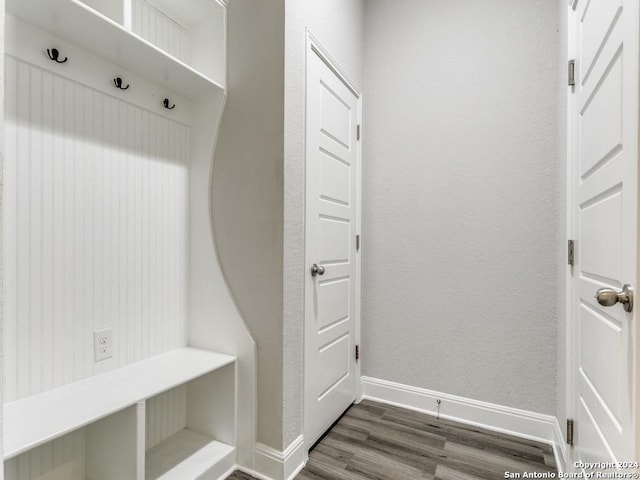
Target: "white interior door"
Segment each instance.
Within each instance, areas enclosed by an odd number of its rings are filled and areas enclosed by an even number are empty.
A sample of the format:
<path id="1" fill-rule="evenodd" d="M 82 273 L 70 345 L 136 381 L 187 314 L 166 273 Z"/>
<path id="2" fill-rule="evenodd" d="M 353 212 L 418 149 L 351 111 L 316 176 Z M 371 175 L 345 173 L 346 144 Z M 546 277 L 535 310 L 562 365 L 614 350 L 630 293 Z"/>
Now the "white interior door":
<path id="1" fill-rule="evenodd" d="M 571 109 L 572 189 L 573 226 L 576 244 L 575 264 L 571 273 L 572 351 L 570 378 L 573 383 L 574 461 L 593 462 L 632 461 L 634 457 L 633 393 L 634 389 L 635 311 L 626 312 L 621 303 L 610 306 L 602 306 L 594 296 L 601 287 L 621 291 L 625 284 L 636 286 L 637 270 L 638 54 L 638 0 L 578 0 L 570 17 L 576 63 L 575 87 L 570 100 Z"/>
<path id="2" fill-rule="evenodd" d="M 318 51 L 310 47 L 308 51 L 306 89 L 306 213 L 305 348 L 305 441 L 311 446 L 355 400 L 356 384 L 356 362 L 355 358 L 357 271 L 356 251 L 359 143 L 357 138 L 359 97 L 338 74 L 319 55 Z M 317 265 L 317 271 L 312 275 L 312 265 Z"/>

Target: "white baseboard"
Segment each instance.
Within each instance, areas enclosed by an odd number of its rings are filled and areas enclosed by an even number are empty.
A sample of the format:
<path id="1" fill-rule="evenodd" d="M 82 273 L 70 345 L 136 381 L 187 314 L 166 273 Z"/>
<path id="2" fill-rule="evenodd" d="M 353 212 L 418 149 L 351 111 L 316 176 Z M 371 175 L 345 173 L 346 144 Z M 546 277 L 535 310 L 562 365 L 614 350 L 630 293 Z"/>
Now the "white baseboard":
<path id="1" fill-rule="evenodd" d="M 556 417 L 555 422 L 555 429 L 553 442 L 554 454 L 559 472 L 566 472 L 567 458 L 567 446 L 565 438 L 562 432 L 561 427 Z"/>
<path id="2" fill-rule="evenodd" d="M 237 470 L 256 478 L 260 480 L 274 480 L 270 477 L 268 477 L 256 471 L 246 467 L 239 465 L 238 465 L 235 470 Z M 224 479 L 219 479 L 222 480 Z"/>
<path id="3" fill-rule="evenodd" d="M 247 470 L 246 468 L 239 467 L 240 470 L 263 480 L 291 480 L 300 472 L 306 463 L 307 459 L 307 452 L 305 449 L 303 437 L 301 434 L 282 452 L 271 447 L 260 443 L 256 443 L 255 454 L 255 460 L 254 471 Z"/>
<path id="4" fill-rule="evenodd" d="M 294 440 L 284 452 L 284 480 L 293 480 L 298 473 L 303 469 L 308 459 L 308 451 L 306 450 L 304 440 L 301 434 L 296 440 Z"/>
<path id="5" fill-rule="evenodd" d="M 218 480 L 224 480 L 229 476 L 235 471 L 240 469 L 237 465 L 232 467 L 228 470 L 222 475 L 218 477 Z"/>
<path id="6" fill-rule="evenodd" d="M 437 416 L 436 400 L 440 399 L 439 413 L 440 417 L 459 422 L 552 445 L 559 471 L 564 471 L 566 451 L 557 417 L 485 402 L 374 378 L 361 376 L 363 398 L 393 405 Z"/>

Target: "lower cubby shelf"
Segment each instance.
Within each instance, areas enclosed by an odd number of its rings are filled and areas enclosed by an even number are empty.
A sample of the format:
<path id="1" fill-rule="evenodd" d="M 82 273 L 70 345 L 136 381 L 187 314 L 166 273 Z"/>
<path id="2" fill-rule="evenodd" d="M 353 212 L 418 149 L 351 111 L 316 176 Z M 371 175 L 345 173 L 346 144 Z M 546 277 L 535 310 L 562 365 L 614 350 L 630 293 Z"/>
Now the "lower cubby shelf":
<path id="1" fill-rule="evenodd" d="M 234 466 L 235 462 L 235 448 L 222 442 L 216 441 L 206 436 L 187 429 L 183 429 L 146 452 L 145 480 L 179 480 L 201 478 L 206 474 L 216 479 Z"/>
<path id="2" fill-rule="evenodd" d="M 235 357 L 191 348 L 184 348 L 88 379 L 5 405 L 5 480 L 155 480 L 217 479 L 235 465 Z"/>

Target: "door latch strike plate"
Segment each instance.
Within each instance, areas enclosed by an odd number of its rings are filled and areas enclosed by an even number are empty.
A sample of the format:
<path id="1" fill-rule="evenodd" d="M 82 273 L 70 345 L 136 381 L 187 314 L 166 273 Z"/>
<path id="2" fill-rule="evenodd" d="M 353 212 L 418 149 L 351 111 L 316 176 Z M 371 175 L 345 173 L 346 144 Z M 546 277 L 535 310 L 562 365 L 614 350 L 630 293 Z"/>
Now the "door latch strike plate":
<path id="1" fill-rule="evenodd" d="M 574 444 L 574 420 L 572 419 L 567 419 L 567 423 L 566 440 L 567 444 L 573 446 Z"/>
<path id="2" fill-rule="evenodd" d="M 355 359 L 358 360 L 359 360 L 360 356 L 360 352 L 359 345 L 356 345 L 355 348 Z"/>

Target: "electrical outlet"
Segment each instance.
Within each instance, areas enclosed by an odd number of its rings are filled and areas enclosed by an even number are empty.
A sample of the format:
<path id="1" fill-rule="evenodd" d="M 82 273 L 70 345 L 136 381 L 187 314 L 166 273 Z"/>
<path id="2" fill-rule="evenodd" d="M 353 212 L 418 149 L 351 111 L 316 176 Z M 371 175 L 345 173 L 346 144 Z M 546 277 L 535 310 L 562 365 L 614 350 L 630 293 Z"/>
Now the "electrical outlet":
<path id="1" fill-rule="evenodd" d="M 113 335 L 112 328 L 106 328 L 100 330 L 94 331 L 94 352 L 95 362 L 97 362 L 113 357 Z"/>

